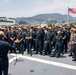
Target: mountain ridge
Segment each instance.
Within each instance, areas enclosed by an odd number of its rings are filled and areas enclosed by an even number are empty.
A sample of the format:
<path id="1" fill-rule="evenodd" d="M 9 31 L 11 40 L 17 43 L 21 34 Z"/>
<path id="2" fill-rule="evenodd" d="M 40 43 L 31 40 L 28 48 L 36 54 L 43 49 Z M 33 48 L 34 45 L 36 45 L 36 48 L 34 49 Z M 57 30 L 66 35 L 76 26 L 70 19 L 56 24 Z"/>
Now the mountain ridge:
<path id="1" fill-rule="evenodd" d="M 40 14 L 30 17 L 17 17 L 16 20 L 17 23 L 21 21 L 26 21 L 27 23 L 36 22 L 40 22 L 38 23 L 42 22 L 46 22 L 50 21 L 55 20 L 58 22 L 63 21 L 67 22 L 67 15 L 69 19 L 69 22 L 76 22 L 76 17 L 74 17 L 70 15 L 66 14 L 54 13 L 49 13 L 47 14 Z"/>

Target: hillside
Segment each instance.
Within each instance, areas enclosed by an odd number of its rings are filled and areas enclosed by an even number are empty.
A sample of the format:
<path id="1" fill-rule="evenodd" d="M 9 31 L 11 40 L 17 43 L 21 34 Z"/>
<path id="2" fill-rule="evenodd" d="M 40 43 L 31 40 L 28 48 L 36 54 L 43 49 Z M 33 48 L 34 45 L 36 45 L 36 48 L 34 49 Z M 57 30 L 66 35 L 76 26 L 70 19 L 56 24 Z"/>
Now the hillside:
<path id="1" fill-rule="evenodd" d="M 58 22 L 62 21 L 66 22 L 67 20 L 67 15 L 66 14 L 64 15 L 57 13 L 53 13 L 51 14 L 41 14 L 31 17 L 22 17 L 16 18 L 16 22 L 19 23 L 20 21 L 24 21 L 28 23 L 35 22 L 49 22 L 47 21 L 55 22 L 53 21 Z M 76 18 L 72 17 L 73 16 L 68 15 L 70 23 L 71 22 L 76 22 Z"/>

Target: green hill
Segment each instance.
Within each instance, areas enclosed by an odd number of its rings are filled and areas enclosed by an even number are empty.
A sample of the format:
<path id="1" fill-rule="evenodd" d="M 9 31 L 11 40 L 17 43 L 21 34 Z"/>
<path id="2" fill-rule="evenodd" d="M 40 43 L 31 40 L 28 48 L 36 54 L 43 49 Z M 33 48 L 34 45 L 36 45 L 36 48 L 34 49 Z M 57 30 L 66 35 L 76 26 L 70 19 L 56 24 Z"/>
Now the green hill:
<path id="1" fill-rule="evenodd" d="M 67 20 L 67 15 L 66 14 L 64 15 L 57 13 L 52 13 L 50 14 L 41 14 L 31 17 L 29 17 L 25 18 L 27 17 L 22 17 L 16 18 L 16 21 L 17 23 L 22 20 L 28 23 L 31 22 L 36 22 L 34 21 L 38 22 L 42 22 L 46 21 L 46 22 L 55 20 L 55 22 L 59 22 L 62 21 L 66 22 Z M 69 15 L 68 14 L 69 22 L 76 22 L 76 18 Z"/>

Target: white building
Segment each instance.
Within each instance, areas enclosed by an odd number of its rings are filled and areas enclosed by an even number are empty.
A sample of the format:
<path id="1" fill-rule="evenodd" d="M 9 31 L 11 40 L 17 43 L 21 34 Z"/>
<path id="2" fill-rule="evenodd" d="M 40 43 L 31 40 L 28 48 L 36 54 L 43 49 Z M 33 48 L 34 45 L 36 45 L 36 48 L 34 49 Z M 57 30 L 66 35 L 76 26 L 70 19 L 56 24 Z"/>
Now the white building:
<path id="1" fill-rule="evenodd" d="M 16 24 L 15 23 L 15 19 L 13 18 L 1 17 L 0 18 L 0 26 L 8 26 Z"/>
<path id="2" fill-rule="evenodd" d="M 44 26 L 48 27 L 48 24 L 43 22 L 42 21 L 41 27 L 45 27 Z"/>

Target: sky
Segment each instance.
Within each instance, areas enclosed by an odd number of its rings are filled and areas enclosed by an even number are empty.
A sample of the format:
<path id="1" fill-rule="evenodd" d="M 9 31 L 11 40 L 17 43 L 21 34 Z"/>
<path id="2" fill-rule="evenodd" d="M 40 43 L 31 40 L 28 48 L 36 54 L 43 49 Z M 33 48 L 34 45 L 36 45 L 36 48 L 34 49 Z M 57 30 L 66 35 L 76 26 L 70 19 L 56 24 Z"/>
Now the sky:
<path id="1" fill-rule="evenodd" d="M 67 14 L 68 12 L 68 6 L 72 8 L 76 8 L 76 0 L 0 0 L 0 16 L 3 17 L 1 16 L 8 17 L 15 17 L 13 18 L 18 17 L 29 17 L 34 16 L 40 14 L 54 13 Z M 76 16 L 74 13 L 72 16 L 76 17 Z"/>

